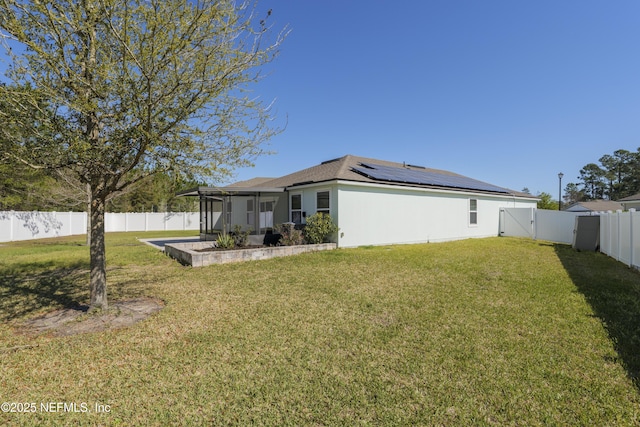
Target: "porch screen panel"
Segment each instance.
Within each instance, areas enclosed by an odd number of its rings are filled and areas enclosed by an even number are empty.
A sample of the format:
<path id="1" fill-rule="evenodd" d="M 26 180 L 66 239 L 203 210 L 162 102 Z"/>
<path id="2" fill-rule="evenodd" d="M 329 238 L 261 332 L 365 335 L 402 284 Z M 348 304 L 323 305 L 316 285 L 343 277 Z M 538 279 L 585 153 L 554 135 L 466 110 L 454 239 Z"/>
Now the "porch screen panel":
<path id="1" fill-rule="evenodd" d="M 273 213 L 274 205 L 273 201 L 260 202 L 260 229 L 267 229 L 273 227 Z"/>
<path id="2" fill-rule="evenodd" d="M 207 223 L 206 225 L 207 217 L 207 212 L 206 199 L 202 198 L 200 198 L 200 233 L 204 234 L 205 232 L 206 234 L 206 229 Z"/>
<path id="3" fill-rule="evenodd" d="M 247 202 L 246 223 L 251 226 L 253 226 L 255 222 L 254 204 L 254 200 L 252 199 L 248 199 Z"/>
<path id="4" fill-rule="evenodd" d="M 213 200 L 209 200 L 208 214 L 209 220 L 208 231 L 211 233 L 215 232 L 214 231 L 215 225 L 215 221 L 214 208 L 215 210 L 214 202 Z"/>

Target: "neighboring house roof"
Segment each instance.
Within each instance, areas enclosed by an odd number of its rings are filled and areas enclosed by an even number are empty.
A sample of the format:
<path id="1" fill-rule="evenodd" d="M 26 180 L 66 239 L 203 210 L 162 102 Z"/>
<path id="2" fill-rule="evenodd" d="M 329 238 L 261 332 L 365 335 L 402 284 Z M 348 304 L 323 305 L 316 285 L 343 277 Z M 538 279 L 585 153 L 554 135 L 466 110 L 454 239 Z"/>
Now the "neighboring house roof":
<path id="1" fill-rule="evenodd" d="M 218 192 L 251 191 L 265 191 L 276 188 L 286 189 L 307 184 L 327 182 L 336 180 L 356 182 L 383 184 L 424 188 L 444 189 L 456 191 L 470 191 L 537 199 L 532 195 L 499 187 L 458 174 L 448 171 L 374 159 L 350 155 L 346 155 L 278 178 L 256 178 L 246 181 L 238 182 L 222 188 L 202 187 L 198 189 L 200 193 L 217 190 Z M 189 192 L 183 192 L 182 195 L 193 195 L 194 189 Z M 406 175 L 406 180 L 402 181 L 405 177 L 399 175 Z"/>
<path id="2" fill-rule="evenodd" d="M 623 209 L 623 206 L 619 203 L 615 201 L 601 200 L 594 200 L 592 201 L 578 202 L 571 205 L 565 209 L 566 211 L 581 212 L 581 211 L 588 212 L 597 212 L 614 211 Z"/>
<path id="3" fill-rule="evenodd" d="M 640 201 L 640 193 L 637 194 L 623 198 L 618 200 L 618 202 L 635 201 Z"/>

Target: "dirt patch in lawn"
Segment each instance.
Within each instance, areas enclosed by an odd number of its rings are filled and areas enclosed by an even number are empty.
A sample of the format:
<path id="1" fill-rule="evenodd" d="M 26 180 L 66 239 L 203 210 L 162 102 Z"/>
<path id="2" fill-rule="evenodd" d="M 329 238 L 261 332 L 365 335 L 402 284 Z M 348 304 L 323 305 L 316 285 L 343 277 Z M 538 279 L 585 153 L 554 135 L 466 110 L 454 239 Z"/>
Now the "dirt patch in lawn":
<path id="1" fill-rule="evenodd" d="M 129 300 L 112 303 L 107 310 L 93 312 L 89 311 L 87 306 L 57 310 L 24 322 L 18 328 L 18 332 L 33 335 L 48 333 L 54 336 L 66 336 L 122 328 L 133 325 L 165 307 L 163 301 L 155 298 L 142 297 Z"/>

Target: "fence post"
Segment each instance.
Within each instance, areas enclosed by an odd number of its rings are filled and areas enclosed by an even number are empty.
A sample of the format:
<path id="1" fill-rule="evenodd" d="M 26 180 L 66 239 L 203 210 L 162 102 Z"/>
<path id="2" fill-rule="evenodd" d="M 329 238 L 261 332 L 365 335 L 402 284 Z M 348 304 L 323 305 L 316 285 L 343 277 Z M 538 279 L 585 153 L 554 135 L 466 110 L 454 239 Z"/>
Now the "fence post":
<path id="1" fill-rule="evenodd" d="M 617 239 L 618 245 L 617 256 L 616 260 L 620 261 L 621 257 L 622 244 L 621 241 L 621 215 L 622 211 L 620 210 L 616 210 L 617 224 Z"/>
<path id="2" fill-rule="evenodd" d="M 602 253 L 606 253 L 606 248 L 607 244 L 605 242 L 605 238 L 607 235 L 605 231 L 605 227 L 607 223 L 606 220 L 606 212 L 601 212 L 599 213 L 600 221 L 600 234 L 599 238 L 600 238 L 599 252 Z"/>
<path id="3" fill-rule="evenodd" d="M 629 223 L 630 245 L 630 257 L 629 266 L 632 267 L 634 266 L 634 238 L 633 221 L 633 217 L 635 212 L 635 208 L 631 208 L 630 210 L 629 208 L 629 217 L 630 225 Z"/>
<path id="4" fill-rule="evenodd" d="M 602 239 L 601 246 L 601 252 L 606 254 L 610 256 L 611 250 L 610 248 L 611 244 L 611 236 L 610 223 L 609 212 L 607 211 L 601 213 L 601 241 Z M 605 222 L 604 225 L 606 229 L 602 226 L 603 217 Z M 602 250 L 603 247 L 602 242 L 605 242 L 606 241 L 604 246 L 605 250 Z"/>
<path id="5" fill-rule="evenodd" d="M 613 212 L 608 210 L 607 214 L 609 223 L 608 222 L 609 236 L 609 256 L 612 257 L 613 251 L 612 245 L 613 239 L 613 231 L 612 222 Z"/>

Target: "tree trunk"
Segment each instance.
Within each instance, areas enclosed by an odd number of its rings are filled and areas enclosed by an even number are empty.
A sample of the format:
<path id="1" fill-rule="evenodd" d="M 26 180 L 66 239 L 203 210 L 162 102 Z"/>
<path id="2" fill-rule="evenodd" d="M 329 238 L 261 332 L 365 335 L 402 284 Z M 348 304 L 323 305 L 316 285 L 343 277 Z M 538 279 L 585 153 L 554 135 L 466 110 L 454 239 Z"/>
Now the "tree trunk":
<path id="1" fill-rule="evenodd" d="M 91 232 L 92 228 L 91 223 L 92 225 L 91 218 L 91 188 L 90 184 L 86 183 L 87 203 L 86 207 L 87 219 L 87 224 L 86 243 L 87 247 L 90 247 L 91 243 Z"/>
<path id="2" fill-rule="evenodd" d="M 90 259 L 90 305 L 92 309 L 108 309 L 107 296 L 106 269 L 106 259 L 104 235 L 105 227 L 104 221 L 105 209 L 105 201 L 100 197 L 93 196 L 91 203 L 91 211 L 90 220 L 91 224 Z"/>

